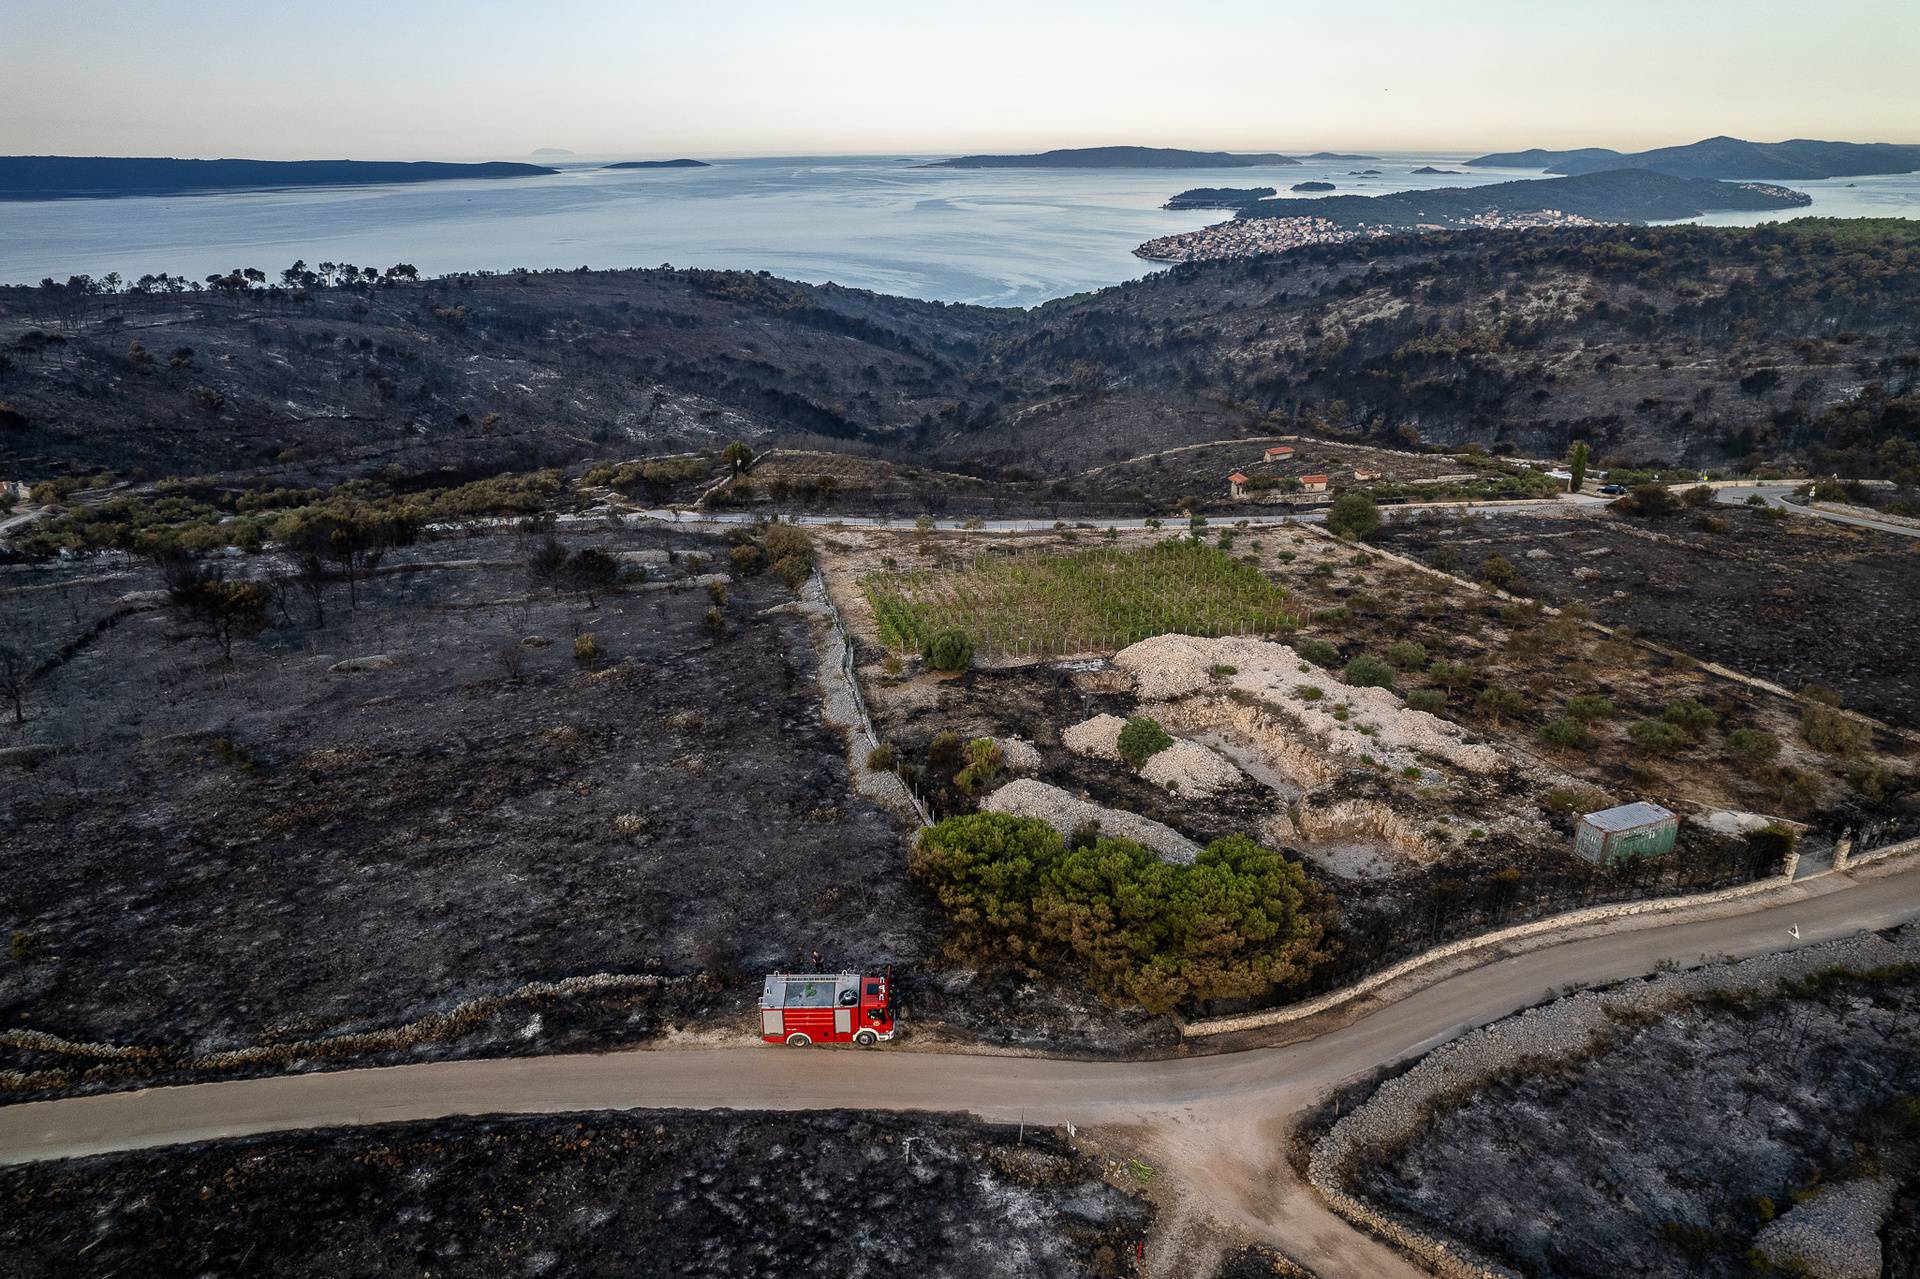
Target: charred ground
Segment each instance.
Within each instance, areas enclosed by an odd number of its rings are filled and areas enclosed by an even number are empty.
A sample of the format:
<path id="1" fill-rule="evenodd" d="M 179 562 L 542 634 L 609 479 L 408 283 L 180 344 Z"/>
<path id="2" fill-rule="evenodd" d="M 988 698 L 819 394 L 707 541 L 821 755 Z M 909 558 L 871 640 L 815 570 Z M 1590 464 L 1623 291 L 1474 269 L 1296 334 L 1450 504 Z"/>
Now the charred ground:
<path id="1" fill-rule="evenodd" d="M 946 306 L 741 273 L 668 270 L 523 274 L 212 295 L 90 292 L 86 286 L 0 290 L 0 466 L 30 479 L 99 469 L 150 476 L 247 469 L 296 478 L 400 468 L 482 470 L 700 446 L 735 437 L 878 451 L 900 461 L 994 468 L 1039 480 L 1177 445 L 1299 428 L 1349 439 L 1483 444 L 1554 455 L 1581 437 L 1603 457 L 1700 463 L 1808 458 L 1825 468 L 1879 474 L 1920 470 L 1913 322 L 1920 295 L 1916 234 L 1907 223 L 1807 221 L 1763 229 L 1623 228 L 1429 235 L 1178 269 L 1025 312 Z"/>
<path id="2" fill-rule="evenodd" d="M 0 1170 L 0 1267 L 24 1279 L 121 1271 L 162 1277 L 239 1273 L 324 1277 L 460 1272 L 699 1276 L 917 1274 L 967 1279 L 1134 1274 L 1130 1243 L 1146 1234 L 1151 1208 L 1104 1181 L 1099 1166 L 1047 1131 L 1014 1132 L 958 1118 L 873 1115 L 634 1112 L 444 1122 L 260 1138 Z"/>

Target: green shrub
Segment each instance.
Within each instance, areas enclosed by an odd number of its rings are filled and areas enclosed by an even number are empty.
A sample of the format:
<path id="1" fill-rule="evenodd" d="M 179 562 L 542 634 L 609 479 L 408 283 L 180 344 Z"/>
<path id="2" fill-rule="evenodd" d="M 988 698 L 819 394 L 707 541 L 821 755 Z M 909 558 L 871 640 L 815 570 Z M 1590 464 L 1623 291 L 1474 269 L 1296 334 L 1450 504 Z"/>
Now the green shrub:
<path id="1" fill-rule="evenodd" d="M 1388 646 L 1384 653 L 1385 660 L 1393 666 L 1401 670 L 1414 670 L 1427 666 L 1428 654 L 1424 645 L 1415 641 L 1401 641 Z"/>
<path id="2" fill-rule="evenodd" d="M 1583 694 L 1569 698 L 1566 707 L 1567 716 L 1586 725 L 1610 718 L 1615 714 L 1615 708 L 1610 698 L 1595 694 Z"/>
<path id="3" fill-rule="evenodd" d="M 1324 668 L 1331 668 L 1340 662 L 1340 654 L 1338 648 L 1328 641 L 1310 638 L 1297 641 L 1293 646 L 1296 652 L 1302 659 Z"/>
<path id="4" fill-rule="evenodd" d="M 1660 720 L 1640 720 L 1629 726 L 1627 733 L 1634 746 L 1646 754 L 1658 756 L 1672 756 L 1684 749 L 1690 742 L 1689 735 L 1679 726 Z"/>
<path id="5" fill-rule="evenodd" d="M 1586 725 L 1579 720 L 1564 715 L 1554 719 L 1542 728 L 1540 735 L 1542 740 L 1551 746 L 1563 749 L 1576 749 L 1585 747 L 1591 742 L 1591 735 Z"/>
<path id="6" fill-rule="evenodd" d="M 955 776 L 955 784 L 964 793 L 971 795 L 977 790 L 991 783 L 1002 771 L 1004 760 L 1002 748 L 991 738 L 982 737 L 970 740 L 966 747 L 967 766 Z"/>
<path id="7" fill-rule="evenodd" d="M 1371 497 L 1362 492 L 1345 492 L 1335 499 L 1328 512 L 1326 527 L 1338 536 L 1362 539 L 1370 536 L 1381 527 L 1382 519 L 1377 505 Z"/>
<path id="8" fill-rule="evenodd" d="M 947 630 L 932 636 L 922 648 L 922 658 L 934 670 L 946 672 L 957 672 L 966 670 L 971 664 L 973 653 L 973 645 L 970 637 L 961 630 Z"/>
<path id="9" fill-rule="evenodd" d="M 1695 699 L 1682 698 L 1669 705 L 1661 716 L 1665 722 L 1681 729 L 1691 737 L 1697 738 L 1713 728 L 1718 719 L 1713 711 Z"/>
<path id="10" fill-rule="evenodd" d="M 1129 719 L 1119 733 L 1118 748 L 1123 760 L 1136 769 L 1144 765 L 1149 758 L 1171 746 L 1174 740 L 1155 720 L 1145 716 L 1136 716 Z"/>
<path id="11" fill-rule="evenodd" d="M 1447 702 L 1446 694 L 1442 690 L 1434 688 L 1416 689 L 1408 695 L 1407 704 L 1409 708 L 1431 714 L 1438 714 L 1445 709 Z"/>
<path id="12" fill-rule="evenodd" d="M 1392 688 L 1395 673 L 1392 667 L 1380 659 L 1363 653 L 1351 660 L 1344 669 L 1343 678 L 1346 683 L 1355 687 L 1369 687 Z"/>
<path id="13" fill-rule="evenodd" d="M 1443 659 L 1436 659 L 1428 666 L 1428 675 L 1436 683 L 1448 689 L 1457 691 L 1471 685 L 1474 677 L 1471 669 L 1463 664 L 1449 662 Z"/>
<path id="14" fill-rule="evenodd" d="M 1803 739 L 1810 745 L 1824 753 L 1847 757 L 1859 755 L 1871 746 L 1871 731 L 1865 724 L 1848 716 L 1835 707 L 1818 702 L 1810 702 L 1803 705 L 1801 726 Z"/>
<path id="15" fill-rule="evenodd" d="M 1312 702 L 1321 700 L 1323 692 L 1320 688 L 1308 685 L 1299 687 L 1297 694 L 1302 701 Z"/>
<path id="16" fill-rule="evenodd" d="M 1526 698 L 1516 690 L 1504 687 L 1494 686 L 1482 690 L 1475 700 L 1475 710 L 1481 716 L 1497 723 L 1509 717 L 1516 716 L 1523 713 L 1527 706 Z"/>
<path id="17" fill-rule="evenodd" d="M 1054 971 L 1065 961 L 1080 968 L 1093 990 L 1104 998 L 1161 1013 L 1195 1000 L 1251 997 L 1304 984 L 1329 957 L 1325 939 L 1333 921 L 1327 894 L 1306 878 L 1299 865 L 1238 835 L 1213 842 L 1189 865 L 1166 863 L 1132 841 L 1108 838 L 1072 847 L 1043 821 L 986 813 L 950 818 L 921 833 L 910 859 L 911 869 L 939 901 L 950 926 L 945 950 L 953 961 L 978 965 L 1009 963 L 1033 971 Z"/>
<path id="18" fill-rule="evenodd" d="M 892 747 L 883 743 L 869 750 L 865 763 L 869 769 L 876 772 L 887 772 L 893 770 L 897 762 L 895 753 Z"/>
<path id="19" fill-rule="evenodd" d="M 1779 754 L 1782 745 L 1774 734 L 1754 729 L 1742 728 L 1731 731 L 1726 738 L 1726 744 L 1730 752 L 1739 759 L 1752 763 L 1757 763 L 1771 760 Z"/>

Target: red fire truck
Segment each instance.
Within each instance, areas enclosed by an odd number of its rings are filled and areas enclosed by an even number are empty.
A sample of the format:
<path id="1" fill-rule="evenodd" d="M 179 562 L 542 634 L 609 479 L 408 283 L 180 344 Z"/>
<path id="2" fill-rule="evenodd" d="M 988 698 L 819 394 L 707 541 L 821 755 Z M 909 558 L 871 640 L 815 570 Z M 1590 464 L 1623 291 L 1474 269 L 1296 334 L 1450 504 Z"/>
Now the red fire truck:
<path id="1" fill-rule="evenodd" d="M 890 977 L 851 973 L 817 974 L 774 973 L 766 976 L 760 1006 L 761 1026 L 764 1041 L 802 1047 L 814 1043 L 849 1043 L 866 1046 L 894 1038 L 895 1024 Z"/>

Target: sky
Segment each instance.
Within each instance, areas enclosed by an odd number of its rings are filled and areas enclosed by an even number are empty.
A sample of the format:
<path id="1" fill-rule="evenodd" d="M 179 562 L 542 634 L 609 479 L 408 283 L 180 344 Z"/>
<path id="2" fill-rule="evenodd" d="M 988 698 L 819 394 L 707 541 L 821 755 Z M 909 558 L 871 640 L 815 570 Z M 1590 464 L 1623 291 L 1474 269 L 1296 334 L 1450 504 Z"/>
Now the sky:
<path id="1" fill-rule="evenodd" d="M 1920 4 L 1912 0 L 1258 0 L 980 0 L 951 4 L 809 0 L 654 3 L 649 0 L 75 0 L 0 0 L 0 153 L 395 159 L 522 158 L 538 147 L 624 157 L 970 152 L 1129 143 L 1234 150 L 1444 151 L 1600 145 L 1632 150 L 1728 134 L 1764 141 L 1794 136 L 1920 144 Z"/>

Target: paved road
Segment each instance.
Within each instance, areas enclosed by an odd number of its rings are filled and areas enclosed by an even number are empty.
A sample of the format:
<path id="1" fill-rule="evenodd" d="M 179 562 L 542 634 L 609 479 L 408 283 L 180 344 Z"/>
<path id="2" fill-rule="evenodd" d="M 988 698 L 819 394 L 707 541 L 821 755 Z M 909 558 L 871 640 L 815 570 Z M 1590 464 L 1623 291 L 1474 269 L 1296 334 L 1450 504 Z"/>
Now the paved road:
<path id="1" fill-rule="evenodd" d="M 1743 505 L 1751 495 L 1759 495 L 1767 505 L 1779 508 L 1798 516 L 1823 519 L 1833 522 L 1911 538 L 1920 537 L 1920 529 L 1862 515 L 1816 509 L 1788 500 L 1801 485 L 1795 483 L 1783 484 L 1758 483 L 1750 485 L 1727 486 L 1716 490 L 1716 501 L 1727 504 Z"/>
<path id="2" fill-rule="evenodd" d="M 1141 1062 L 1082 1062 L 1030 1057 L 849 1050 L 677 1049 L 434 1063 L 208 1083 L 0 1107 L 0 1163 L 20 1163 L 277 1131 L 472 1115 L 666 1107 L 770 1110 L 848 1108 L 969 1112 L 990 1120 L 1125 1128 L 1182 1189 L 1166 1225 L 1192 1247 L 1163 1249 L 1156 1271 L 1200 1259 L 1228 1233 L 1274 1241 L 1326 1276 L 1417 1276 L 1407 1261 L 1335 1217 L 1288 1169 L 1279 1149 L 1290 1116 L 1338 1082 L 1425 1050 L 1536 1001 L 1555 987 L 1645 974 L 1661 961 L 1771 952 L 1920 918 L 1920 866 L 1866 880 L 1833 874 L 1787 888 L 1746 913 L 1649 925 L 1561 944 L 1465 972 L 1324 1034 L 1288 1046 L 1212 1056 Z"/>

